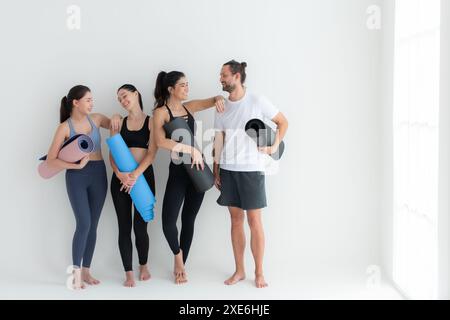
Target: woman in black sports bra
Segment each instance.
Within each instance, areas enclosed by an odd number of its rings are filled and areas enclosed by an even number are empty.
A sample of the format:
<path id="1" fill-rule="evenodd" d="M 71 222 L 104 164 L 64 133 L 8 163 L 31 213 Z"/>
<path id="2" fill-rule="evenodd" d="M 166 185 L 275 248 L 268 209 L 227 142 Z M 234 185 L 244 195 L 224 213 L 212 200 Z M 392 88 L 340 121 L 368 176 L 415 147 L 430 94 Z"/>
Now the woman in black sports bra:
<path id="1" fill-rule="evenodd" d="M 175 283 L 180 284 L 187 282 L 186 274 L 184 265 L 187 259 L 193 236 L 195 219 L 202 203 L 205 194 L 196 191 L 183 165 L 170 162 L 169 175 L 164 196 L 162 214 L 163 232 L 174 255 L 174 269 Z M 223 97 L 219 96 L 202 100 L 195 100 L 184 103 L 188 96 L 188 83 L 184 73 L 173 71 L 169 73 L 160 72 L 157 78 L 154 94 L 156 99 L 153 119 L 155 138 L 158 147 L 166 149 L 172 152 L 172 159 L 177 159 L 178 152 L 190 154 L 194 165 L 203 170 L 204 166 L 201 152 L 190 145 L 178 143 L 166 136 L 163 126 L 175 118 L 180 117 L 186 120 L 193 134 L 195 134 L 195 121 L 193 117 L 193 113 L 215 106 L 220 113 L 224 109 Z M 181 216 L 182 225 L 179 240 L 178 231 L 176 224 L 182 204 L 183 204 Z"/>
<path id="2" fill-rule="evenodd" d="M 136 209 L 132 204 L 132 200 L 129 194 L 130 189 L 139 175 L 143 174 L 154 195 L 155 193 L 155 179 L 152 164 L 157 152 L 157 147 L 152 132 L 152 122 L 149 116 L 143 112 L 143 108 L 141 95 L 133 85 L 126 84 L 118 89 L 118 99 L 123 108 L 127 110 L 128 114 L 121 122 L 119 131 L 125 142 L 136 160 L 140 165 L 136 170 L 131 173 L 121 172 L 120 173 L 110 153 L 110 161 L 114 173 L 111 182 L 111 193 L 118 220 L 119 232 L 119 248 L 126 276 L 124 286 L 129 287 L 134 287 L 135 285 L 132 262 L 132 251 L 133 253 L 131 234 L 132 225 L 134 226 L 135 240 L 139 259 L 140 269 L 139 280 L 144 281 L 150 279 L 150 274 L 147 265 L 149 246 L 149 237 L 147 231 L 147 224 Z M 111 136 L 119 132 L 111 130 Z M 134 207 L 134 219 L 132 219 L 132 207 Z"/>

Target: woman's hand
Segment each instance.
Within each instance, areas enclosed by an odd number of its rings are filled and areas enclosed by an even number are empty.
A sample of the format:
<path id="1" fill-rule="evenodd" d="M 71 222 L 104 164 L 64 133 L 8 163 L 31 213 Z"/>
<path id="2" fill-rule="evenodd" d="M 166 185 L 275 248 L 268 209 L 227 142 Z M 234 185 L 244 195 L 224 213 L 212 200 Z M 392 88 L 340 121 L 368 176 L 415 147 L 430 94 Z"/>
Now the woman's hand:
<path id="1" fill-rule="evenodd" d="M 195 167 L 193 166 L 195 165 L 198 171 L 199 169 L 204 170 L 204 166 L 203 157 L 201 153 L 198 149 L 194 148 L 192 148 L 192 152 L 191 155 L 192 159 L 192 163 L 191 168 Z"/>
<path id="2" fill-rule="evenodd" d="M 116 175 L 117 177 L 120 181 L 122 185 L 120 191 L 122 191 L 122 190 L 128 193 L 130 192 L 136 181 L 136 179 L 131 173 L 125 172 L 117 172 Z"/>
<path id="3" fill-rule="evenodd" d="M 78 165 L 77 169 L 81 170 L 82 169 L 86 166 L 89 161 L 89 155 L 85 156 L 85 157 L 81 159 L 80 163 Z"/>
<path id="4" fill-rule="evenodd" d="M 215 103 L 214 104 L 216 108 L 217 112 L 222 113 L 223 113 L 225 109 L 224 97 L 219 95 L 214 98 Z"/>
<path id="5" fill-rule="evenodd" d="M 131 190 L 134 186 L 137 180 L 137 176 L 134 171 L 128 174 L 127 175 L 125 183 L 126 184 L 125 191 L 128 193 L 130 193 Z"/>
<path id="6" fill-rule="evenodd" d="M 114 114 L 111 118 L 111 127 L 110 129 L 115 132 L 119 130 L 120 126 L 120 121 L 121 123 L 122 116 L 118 114 Z"/>

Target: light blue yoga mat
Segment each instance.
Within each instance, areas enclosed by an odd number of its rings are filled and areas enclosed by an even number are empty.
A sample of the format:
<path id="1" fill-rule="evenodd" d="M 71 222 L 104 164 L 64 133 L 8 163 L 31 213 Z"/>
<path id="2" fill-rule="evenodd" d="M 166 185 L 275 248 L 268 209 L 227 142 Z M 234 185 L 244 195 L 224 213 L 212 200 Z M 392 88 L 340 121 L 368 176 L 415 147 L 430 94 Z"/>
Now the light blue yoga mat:
<path id="1" fill-rule="evenodd" d="M 141 174 L 137 179 L 135 184 L 131 190 L 130 195 L 135 206 L 145 222 L 153 220 L 154 215 L 153 210 L 156 200 L 144 176 Z M 128 147 L 120 134 L 117 134 L 105 140 L 109 148 L 112 156 L 120 172 L 131 172 L 137 168 L 138 164 L 134 158 Z"/>

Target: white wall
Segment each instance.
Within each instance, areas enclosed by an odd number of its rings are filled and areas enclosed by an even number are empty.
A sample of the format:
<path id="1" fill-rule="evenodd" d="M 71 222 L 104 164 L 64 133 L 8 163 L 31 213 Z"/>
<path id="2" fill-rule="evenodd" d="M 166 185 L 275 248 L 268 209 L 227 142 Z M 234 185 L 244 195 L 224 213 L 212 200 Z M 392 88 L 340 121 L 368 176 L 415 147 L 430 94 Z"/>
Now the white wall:
<path id="1" fill-rule="evenodd" d="M 393 132 L 392 128 L 393 92 L 394 35 L 395 23 L 395 1 L 385 0 L 383 6 L 383 21 L 382 70 L 382 89 L 381 94 L 383 98 L 382 109 L 382 154 L 382 184 L 381 201 L 382 205 L 381 238 L 382 267 L 385 272 L 384 274 L 388 279 L 392 279 L 393 267 L 393 166 Z M 442 0 L 441 9 L 442 14 L 441 21 L 441 94 L 440 125 L 440 152 L 439 211 L 439 298 L 446 299 L 450 298 L 449 290 L 450 286 L 449 271 L 449 220 L 450 208 L 449 204 L 450 162 L 450 95 L 448 90 L 450 81 L 450 50 L 449 46 L 450 32 L 450 1 Z"/>
<path id="2" fill-rule="evenodd" d="M 380 58 L 381 32 L 366 29 L 366 7 L 383 2 L 378 0 L 263 1 L 259 0 L 218 2 L 203 0 L 177 1 L 111 1 L 107 3 L 88 1 L 21 1 L 3 3 L 0 18 L 2 34 L 1 80 L 4 119 L 0 128 L 4 141 L 3 173 L 0 233 L 1 271 L 9 277 L 29 277 L 29 266 L 43 278 L 62 272 L 71 262 L 70 245 L 74 227 L 73 215 L 67 199 L 63 174 L 44 182 L 37 174 L 37 158 L 46 152 L 58 122 L 59 102 L 73 84 L 83 83 L 91 87 L 95 101 L 95 111 L 110 115 L 121 110 L 116 100 L 115 90 L 124 83 L 133 83 L 142 91 L 146 113 L 151 111 L 153 85 L 158 71 L 180 69 L 189 76 L 192 99 L 221 93 L 218 78 L 221 64 L 232 58 L 248 61 L 248 86 L 254 91 L 266 94 L 290 119 L 290 129 L 286 141 L 287 149 L 277 175 L 267 177 L 269 206 L 264 215 L 267 238 L 266 264 L 269 272 L 291 275 L 290 271 L 300 265 L 350 266 L 363 276 L 369 264 L 380 264 L 380 215 L 381 165 Z M 227 210 L 216 205 L 217 190 L 208 192 L 198 217 L 196 233 L 190 256 L 190 268 L 223 268 L 231 271 L 233 266 Z M 98 239 L 93 265 L 97 270 L 121 272 L 122 268 L 117 245 L 117 222 L 109 193 L 98 230 Z M 171 267 L 171 254 L 161 231 L 160 215 L 168 165 L 167 152 L 161 151 L 155 164 L 157 187 L 156 221 L 149 225 L 151 263 Z M 79 4 L 82 10 L 81 31 L 67 31 L 65 22 L 68 4 Z M 212 126 L 213 111 L 197 115 L 207 128 Z M 103 156 L 107 156 L 107 147 L 103 145 Z"/>
<path id="3" fill-rule="evenodd" d="M 449 217 L 450 213 L 449 193 L 450 191 L 450 91 L 449 93 L 450 82 L 450 2 L 445 0 L 441 0 L 441 7 L 442 14 L 441 21 L 441 92 L 440 127 L 440 170 L 439 193 L 439 219 L 440 223 L 439 228 L 439 251 L 440 261 L 439 266 L 440 286 L 439 290 L 440 298 L 445 299 L 450 299 L 449 255 L 450 245 L 449 233 L 450 229 L 449 225 L 450 221 Z"/>
<path id="4" fill-rule="evenodd" d="M 389 0 L 385 0 L 383 4 L 383 20 L 382 27 L 383 31 L 381 52 L 382 50 L 382 62 L 381 66 L 382 74 L 381 88 L 380 93 L 382 98 L 381 111 L 381 129 L 382 149 L 380 155 L 382 165 L 381 202 L 381 244 L 382 266 L 384 272 L 384 276 L 392 281 L 393 267 L 393 90 L 394 58 L 395 1 Z"/>

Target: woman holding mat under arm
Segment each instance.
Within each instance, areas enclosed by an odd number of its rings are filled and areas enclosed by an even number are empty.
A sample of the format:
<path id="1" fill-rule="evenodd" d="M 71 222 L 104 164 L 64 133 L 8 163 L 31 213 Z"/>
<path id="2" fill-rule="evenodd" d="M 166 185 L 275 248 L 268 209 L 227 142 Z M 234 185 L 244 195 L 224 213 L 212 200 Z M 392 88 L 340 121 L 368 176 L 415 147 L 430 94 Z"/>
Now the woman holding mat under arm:
<path id="1" fill-rule="evenodd" d="M 144 113 L 141 95 L 139 91 L 131 84 L 125 84 L 119 88 L 117 92 L 118 100 L 121 105 L 129 114 L 121 121 L 119 130 L 111 130 L 111 136 L 119 132 L 127 145 L 134 158 L 140 165 L 131 173 L 119 171 L 110 153 L 110 161 L 114 172 L 111 181 L 111 193 L 118 221 L 119 231 L 119 236 L 118 240 L 120 253 L 125 271 L 126 279 L 124 283 L 124 287 L 135 287 L 135 283 L 132 262 L 132 254 L 133 250 L 131 234 L 131 230 L 133 226 L 135 237 L 135 243 L 138 254 L 139 262 L 139 281 L 144 281 L 149 280 L 151 276 L 147 266 L 149 246 L 149 238 L 147 230 L 147 224 L 132 203 L 132 199 L 129 193 L 132 186 L 138 177 L 142 174 L 147 182 L 153 194 L 155 195 L 155 179 L 152 164 L 157 152 L 156 144 L 153 136 L 152 123 L 150 116 Z M 134 218 L 132 215 L 132 209 L 134 206 Z"/>
<path id="2" fill-rule="evenodd" d="M 173 71 L 168 73 L 160 72 L 157 78 L 155 90 L 154 130 L 157 146 L 172 151 L 172 159 L 169 169 L 169 175 L 164 196 L 162 212 L 162 221 L 164 234 L 174 255 L 174 275 L 176 284 L 181 284 L 187 282 L 185 266 L 193 236 L 195 219 L 204 197 L 204 192 L 197 192 L 184 168 L 183 164 L 175 164 L 176 154 L 181 152 L 191 155 L 194 166 L 204 168 L 203 158 L 200 151 L 189 145 L 178 143 L 166 136 L 164 125 L 177 118 L 185 119 L 193 135 L 195 132 L 195 126 L 194 113 L 215 106 L 219 112 L 223 112 L 223 97 L 218 96 L 202 100 L 195 100 L 183 103 L 188 97 L 189 88 L 187 79 L 182 72 Z M 176 224 L 182 203 L 183 207 L 181 215 L 182 224 L 180 236 L 178 240 L 178 230 Z"/>
<path id="3" fill-rule="evenodd" d="M 76 226 L 72 244 L 72 257 L 74 269 L 73 289 L 85 289 L 84 282 L 94 286 L 100 282 L 91 276 L 90 267 L 96 242 L 96 230 L 105 199 L 107 190 L 106 168 L 101 153 L 101 137 L 99 127 L 110 129 L 111 125 L 118 127 L 120 116 L 114 116 L 112 120 L 102 114 L 97 113 L 91 114 L 93 106 L 93 99 L 90 89 L 85 86 L 79 85 L 72 88 L 67 95 L 62 98 L 60 109 L 60 123 L 55 134 L 47 156 L 48 165 L 67 170 L 65 176 L 67 192 L 75 216 Z M 69 139 L 77 134 L 86 134 L 92 139 L 94 146 L 92 153 L 85 157 L 77 164 L 66 162 L 57 158 L 59 150 L 65 140 Z"/>

